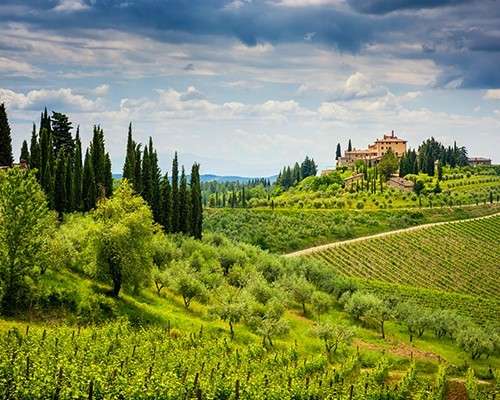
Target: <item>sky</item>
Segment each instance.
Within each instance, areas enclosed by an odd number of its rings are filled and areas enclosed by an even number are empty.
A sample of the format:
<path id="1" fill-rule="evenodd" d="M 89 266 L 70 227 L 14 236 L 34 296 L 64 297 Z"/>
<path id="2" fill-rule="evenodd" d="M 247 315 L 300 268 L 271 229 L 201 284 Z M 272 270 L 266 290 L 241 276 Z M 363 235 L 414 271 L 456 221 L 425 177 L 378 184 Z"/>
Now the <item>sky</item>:
<path id="1" fill-rule="evenodd" d="M 79 126 L 84 147 L 89 143 L 94 124 L 102 127 L 115 174 L 122 171 L 128 127 L 131 122 L 135 141 L 146 144 L 151 136 L 158 153 L 161 170 L 169 171 L 175 150 L 188 171 L 193 162 L 201 163 L 201 173 L 258 177 L 275 175 L 284 167 L 310 156 L 321 170 L 334 165 L 337 142 L 344 151 L 350 138 L 354 148 L 363 149 L 392 130 L 413 149 L 432 136 L 446 145 L 466 146 L 471 157 L 487 157 L 500 164 L 500 6 L 496 0 L 102 0 L 0 0 L 0 103 L 5 103 L 12 132 L 14 155 L 18 159 L 23 139 L 29 141 L 33 123 L 38 127 L 43 109 L 65 113 L 75 128 Z"/>

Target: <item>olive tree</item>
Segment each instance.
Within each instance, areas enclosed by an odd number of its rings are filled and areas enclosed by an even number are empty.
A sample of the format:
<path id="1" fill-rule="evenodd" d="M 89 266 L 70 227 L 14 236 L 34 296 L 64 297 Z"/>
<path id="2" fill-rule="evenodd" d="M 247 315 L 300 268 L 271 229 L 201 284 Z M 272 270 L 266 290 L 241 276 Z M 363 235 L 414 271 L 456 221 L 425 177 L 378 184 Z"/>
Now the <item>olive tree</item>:
<path id="1" fill-rule="evenodd" d="M 46 237 L 51 236 L 55 220 L 53 215 L 49 213 L 46 198 L 36 179 L 34 172 L 28 172 L 13 168 L 6 172 L 0 171 L 0 299 L 2 312 L 7 313 L 12 312 L 26 301 L 29 295 L 31 287 L 36 284 L 41 272 L 45 270 L 49 248 Z"/>
<path id="2" fill-rule="evenodd" d="M 228 323 L 230 331 L 231 342 L 234 338 L 234 325 L 240 321 L 247 314 L 249 307 L 249 294 L 243 289 L 227 285 L 222 287 L 221 287 L 214 293 L 212 305 L 208 308 L 210 313 L 219 317 L 223 321 Z"/>
<path id="3" fill-rule="evenodd" d="M 329 359 L 330 359 L 332 350 L 334 355 L 340 345 L 349 345 L 356 334 L 357 330 L 355 327 L 339 324 L 335 324 L 330 321 L 323 323 L 318 323 L 316 327 L 310 332 L 311 335 L 317 337 L 323 341 L 325 346 L 325 350 Z"/>
<path id="4" fill-rule="evenodd" d="M 117 297 L 123 285 L 128 286 L 136 290 L 150 280 L 153 261 L 151 244 L 156 230 L 151 211 L 141 197 L 135 195 L 130 184 L 124 179 L 112 198 L 108 199 L 103 197 L 98 204 L 92 215 L 96 222 L 91 232 L 95 251 L 95 274 L 101 279 L 112 283 L 112 296 Z"/>

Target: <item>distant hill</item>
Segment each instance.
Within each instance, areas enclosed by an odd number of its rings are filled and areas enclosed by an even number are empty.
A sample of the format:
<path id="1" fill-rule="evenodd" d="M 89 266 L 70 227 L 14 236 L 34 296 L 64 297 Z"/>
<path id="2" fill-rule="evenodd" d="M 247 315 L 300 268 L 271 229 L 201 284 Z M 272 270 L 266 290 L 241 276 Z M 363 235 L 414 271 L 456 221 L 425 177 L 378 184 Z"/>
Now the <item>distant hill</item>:
<path id="1" fill-rule="evenodd" d="M 203 182 L 217 181 L 218 182 L 234 182 L 238 181 L 242 183 L 245 183 L 252 180 L 256 179 L 260 179 L 262 177 L 252 177 L 230 176 L 222 176 L 210 174 L 204 174 L 200 176 L 200 181 Z M 278 176 L 279 175 L 275 175 L 270 177 L 265 177 L 265 179 L 269 179 L 271 183 L 275 182 Z M 122 178 L 122 174 L 113 174 L 113 178 L 119 180 Z M 187 179 L 190 180 L 190 175 L 187 175 Z"/>

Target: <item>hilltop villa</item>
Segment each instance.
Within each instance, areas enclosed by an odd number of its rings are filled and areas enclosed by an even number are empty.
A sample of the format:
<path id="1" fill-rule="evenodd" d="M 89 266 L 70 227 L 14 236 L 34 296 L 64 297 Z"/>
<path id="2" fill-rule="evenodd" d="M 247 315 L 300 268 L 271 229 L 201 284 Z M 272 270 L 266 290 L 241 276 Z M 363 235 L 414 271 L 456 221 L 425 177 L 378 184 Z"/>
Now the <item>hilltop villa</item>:
<path id="1" fill-rule="evenodd" d="M 371 161 L 371 165 L 376 165 L 389 148 L 400 158 L 406 151 L 407 147 L 406 145 L 407 141 L 399 138 L 395 136 L 393 130 L 390 135 L 384 135 L 382 139 L 377 139 L 373 144 L 368 146 L 368 149 L 363 150 L 353 149 L 350 151 L 345 151 L 344 156 L 337 159 L 337 167 L 345 166 L 352 167 L 357 160 L 362 160 Z"/>

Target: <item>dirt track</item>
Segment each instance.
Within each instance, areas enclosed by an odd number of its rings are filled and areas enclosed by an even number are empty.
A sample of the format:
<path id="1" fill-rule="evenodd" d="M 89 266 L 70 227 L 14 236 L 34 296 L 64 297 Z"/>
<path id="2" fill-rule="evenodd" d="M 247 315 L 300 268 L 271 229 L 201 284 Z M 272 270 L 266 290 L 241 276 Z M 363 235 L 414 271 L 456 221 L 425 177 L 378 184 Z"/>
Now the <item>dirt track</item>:
<path id="1" fill-rule="evenodd" d="M 302 250 L 284 255 L 286 257 L 297 257 L 329 248 L 337 247 L 341 246 L 345 244 L 353 243 L 375 238 L 387 236 L 410 231 L 418 230 L 440 225 L 449 224 L 453 224 L 476 220 L 485 219 L 493 217 L 500 215 L 500 213 L 496 213 L 491 215 L 461 220 L 453 221 L 441 222 L 425 224 L 411 227 L 382 233 L 339 242 L 335 242 Z"/>

